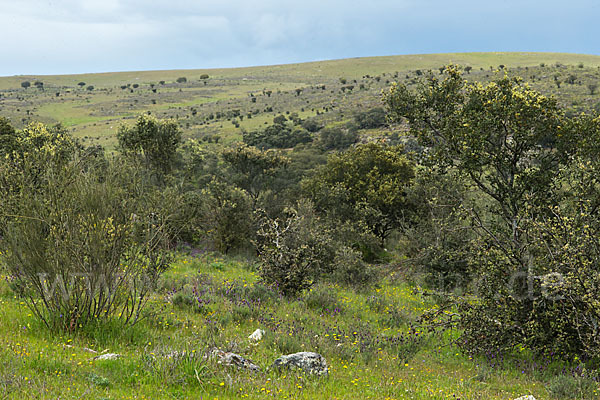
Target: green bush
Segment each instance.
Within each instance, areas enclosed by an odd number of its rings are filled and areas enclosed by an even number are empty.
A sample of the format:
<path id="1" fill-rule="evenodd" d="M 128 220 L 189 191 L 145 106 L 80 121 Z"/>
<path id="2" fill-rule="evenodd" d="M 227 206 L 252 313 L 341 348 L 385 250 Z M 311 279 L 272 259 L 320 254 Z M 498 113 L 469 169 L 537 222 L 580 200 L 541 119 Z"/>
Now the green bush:
<path id="1" fill-rule="evenodd" d="M 241 249 L 249 247 L 256 228 L 252 207 L 252 200 L 245 190 L 219 181 L 214 180 L 201 192 L 202 200 L 200 218 L 206 236 L 212 243 L 215 249 L 221 252 L 226 253 L 234 249 Z"/>
<path id="2" fill-rule="evenodd" d="M 275 285 L 283 294 L 291 296 L 311 287 L 320 277 L 325 272 L 330 272 L 334 255 L 333 242 L 329 232 L 325 230 L 313 210 L 311 205 L 306 203 L 300 203 L 298 210 L 289 209 L 286 218 L 272 219 L 265 216 L 259 229 L 258 234 L 257 247 L 261 264 L 259 271 L 262 278 L 266 283 Z"/>
<path id="3" fill-rule="evenodd" d="M 318 145 L 324 150 L 343 150 L 349 147 L 358 141 L 358 135 L 354 129 L 344 129 L 337 127 L 333 127 L 331 128 L 325 128 L 320 131 Z"/>
<path id="4" fill-rule="evenodd" d="M 331 276 L 332 281 L 357 288 L 362 289 L 369 287 L 378 281 L 379 276 L 375 269 L 363 261 L 361 252 L 345 246 L 343 246 L 337 250 L 333 265 L 333 272 Z"/>
<path id="5" fill-rule="evenodd" d="M 92 321 L 114 318 L 133 324 L 139 320 L 149 294 L 162 272 L 167 269 L 169 258 L 162 250 L 168 244 L 165 223 L 168 216 L 156 213 L 150 198 L 152 192 L 142 184 L 135 172 L 123 165 L 114 165 L 97 170 L 83 160 L 75 159 L 62 165 L 45 164 L 47 169 L 33 173 L 27 168 L 14 178 L 18 192 L 0 199 L 3 210 L 12 217 L 2 220 L 4 236 L 1 243 L 8 271 L 21 291 L 32 312 L 52 330 L 73 331 Z"/>

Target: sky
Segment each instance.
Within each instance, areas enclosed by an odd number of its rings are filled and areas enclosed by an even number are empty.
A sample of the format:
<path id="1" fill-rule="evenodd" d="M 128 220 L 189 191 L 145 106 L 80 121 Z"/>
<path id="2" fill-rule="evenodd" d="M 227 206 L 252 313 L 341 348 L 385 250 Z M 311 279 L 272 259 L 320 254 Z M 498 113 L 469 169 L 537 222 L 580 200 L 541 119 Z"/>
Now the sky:
<path id="1" fill-rule="evenodd" d="M 600 54 L 600 0 L 374 0 L 366 1 L 344 0 L 6 0 L 0 0 L 0 76 L 58 74 L 144 70 L 213 68 L 279 64 L 367 56 L 487 51 L 532 51 Z"/>

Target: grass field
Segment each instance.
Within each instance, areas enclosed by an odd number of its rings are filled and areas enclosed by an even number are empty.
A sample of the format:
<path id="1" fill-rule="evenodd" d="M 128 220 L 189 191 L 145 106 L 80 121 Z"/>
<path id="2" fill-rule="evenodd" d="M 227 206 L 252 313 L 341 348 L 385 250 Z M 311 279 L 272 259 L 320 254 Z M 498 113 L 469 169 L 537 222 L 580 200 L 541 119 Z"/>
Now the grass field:
<path id="1" fill-rule="evenodd" d="M 76 336 L 49 334 L 12 293 L 4 279 L 0 285 L 0 398 L 5 399 L 136 399 L 185 399 L 190 398 L 223 399 L 251 398 L 326 399 L 510 399 L 530 393 L 538 399 L 560 399 L 551 378 L 563 368 L 576 368 L 522 357 L 504 360 L 501 368 L 494 360 L 474 359 L 452 344 L 453 333 L 428 333 L 419 326 L 416 316 L 436 305 L 396 274 L 386 269 L 382 285 L 370 291 L 357 291 L 326 283 L 295 299 L 284 299 L 269 288 L 258 283 L 254 265 L 243 260 L 208 254 L 194 257 L 181 253 L 172 269 L 164 276 L 150 306 L 157 313 L 133 327 L 124 330 L 109 326 L 91 328 Z M 317 351 L 328 360 L 330 372 L 328 377 L 315 377 L 296 371 L 278 371 L 268 368 L 278 356 L 298 351 Z M 262 368 L 259 373 L 223 366 L 202 357 L 211 348 L 230 350 L 250 359 Z M 123 355 L 117 360 L 94 360 L 87 348 Z M 246 337 L 257 328 L 266 330 L 265 338 L 255 344 Z M 597 398 L 596 384 L 575 395 L 579 398 Z"/>

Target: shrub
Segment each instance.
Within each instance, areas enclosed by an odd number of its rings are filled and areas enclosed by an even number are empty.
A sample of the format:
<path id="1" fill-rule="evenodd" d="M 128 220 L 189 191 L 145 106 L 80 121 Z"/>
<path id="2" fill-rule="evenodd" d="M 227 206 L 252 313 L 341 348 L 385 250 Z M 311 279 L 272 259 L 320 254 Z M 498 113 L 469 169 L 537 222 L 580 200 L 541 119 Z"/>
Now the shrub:
<path id="1" fill-rule="evenodd" d="M 142 159 L 146 165 L 157 173 L 160 180 L 166 174 L 170 172 L 175 161 L 177 149 L 181 141 L 181 132 L 178 126 L 174 121 L 168 120 L 160 120 L 148 115 L 140 115 L 137 120 L 135 125 L 131 127 L 121 126 L 117 134 L 120 150 L 129 157 Z"/>
<path id="2" fill-rule="evenodd" d="M 185 83 L 187 82 L 187 78 L 185 77 L 181 77 L 177 78 L 176 82 L 179 83 Z"/>
<path id="3" fill-rule="evenodd" d="M 241 249 L 249 246 L 254 235 L 255 229 L 251 197 L 243 190 L 214 179 L 202 192 L 201 224 L 205 229 L 205 233 L 217 250 L 226 253 L 233 249 Z"/>
<path id="4" fill-rule="evenodd" d="M 163 226 L 166 216 L 157 214 L 149 206 L 149 191 L 141 185 L 134 172 L 121 165 L 96 170 L 82 160 L 76 159 L 63 165 L 46 164 L 43 172 L 32 175 L 28 166 L 17 178 L 18 201 L 11 201 L 10 197 L 1 199 L 0 204 L 7 214 L 15 215 L 2 221 L 4 236 L 1 243 L 8 271 L 32 312 L 52 330 L 73 331 L 91 322 L 115 318 L 126 324 L 134 324 L 139 320 L 149 292 L 168 265 L 169 257 L 161 250 L 166 247 L 167 236 Z"/>
<path id="5" fill-rule="evenodd" d="M 370 286 L 378 280 L 378 276 L 376 272 L 373 268 L 363 261 L 361 252 L 345 246 L 337 250 L 333 265 L 333 272 L 331 276 L 333 281 L 349 286 L 360 288 L 364 288 Z"/>
<path id="6" fill-rule="evenodd" d="M 283 294 L 291 296 L 311 287 L 319 278 L 322 273 L 331 270 L 331 266 L 334 256 L 332 241 L 328 231 L 324 230 L 313 210 L 311 205 L 306 203 L 299 203 L 298 211 L 288 208 L 286 217 L 279 219 L 264 217 L 258 233 L 257 247 L 261 264 L 259 272 L 263 280 L 267 283 L 276 285 Z"/>
<path id="7" fill-rule="evenodd" d="M 355 130 L 349 129 L 344 129 L 337 127 L 333 127 L 331 128 L 325 128 L 320 131 L 318 145 L 324 150 L 343 150 L 349 147 L 358 141 L 358 135 Z"/>
<path id="8" fill-rule="evenodd" d="M 319 131 L 321 127 L 317 121 L 313 118 L 309 118 L 307 119 L 302 121 L 301 124 L 304 129 L 312 133 Z"/>
<path id="9" fill-rule="evenodd" d="M 380 107 L 378 107 L 362 112 L 357 113 L 354 118 L 357 124 L 360 129 L 373 129 L 382 127 L 386 125 L 386 113 L 384 109 Z"/>

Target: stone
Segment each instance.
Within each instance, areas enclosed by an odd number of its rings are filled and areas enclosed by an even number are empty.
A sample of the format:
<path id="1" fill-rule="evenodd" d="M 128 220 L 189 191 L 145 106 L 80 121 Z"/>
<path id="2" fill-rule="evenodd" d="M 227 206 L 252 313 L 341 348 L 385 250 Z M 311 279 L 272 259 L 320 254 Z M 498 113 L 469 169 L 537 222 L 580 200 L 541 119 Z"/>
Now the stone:
<path id="1" fill-rule="evenodd" d="M 265 331 L 261 329 L 257 329 L 247 338 L 254 341 L 261 341 L 265 333 Z"/>
<path id="2" fill-rule="evenodd" d="M 227 366 L 234 366 L 240 368 L 247 369 L 253 371 L 259 371 L 261 367 L 259 367 L 250 360 L 245 358 L 242 356 L 235 353 L 230 352 L 226 352 L 216 349 L 212 352 L 212 356 L 216 358 L 218 363 Z"/>
<path id="3" fill-rule="evenodd" d="M 113 360 L 123 357 L 119 354 L 113 353 L 106 353 L 108 354 L 104 354 L 94 357 L 93 360 Z"/>
<path id="4" fill-rule="evenodd" d="M 275 360 L 272 367 L 277 369 L 284 368 L 298 368 L 309 374 L 318 375 L 328 375 L 328 368 L 327 363 L 324 357 L 317 353 L 311 352 L 301 352 L 282 356 Z"/>
<path id="5" fill-rule="evenodd" d="M 534 396 L 530 395 L 524 395 L 526 396 L 522 396 L 514 400 L 536 400 L 536 398 Z"/>

